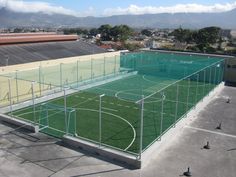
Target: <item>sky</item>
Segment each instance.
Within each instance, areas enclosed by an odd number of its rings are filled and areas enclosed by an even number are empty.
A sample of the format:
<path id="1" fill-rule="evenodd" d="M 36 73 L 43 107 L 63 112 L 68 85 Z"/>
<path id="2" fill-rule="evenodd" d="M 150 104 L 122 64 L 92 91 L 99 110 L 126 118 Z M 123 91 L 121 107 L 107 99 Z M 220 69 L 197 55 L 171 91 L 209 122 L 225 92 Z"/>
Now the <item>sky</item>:
<path id="1" fill-rule="evenodd" d="M 203 12 L 209 13 L 216 12 L 222 12 L 231 10 L 236 8 L 236 0 L 178 0 L 161 0 L 163 1 L 155 0 L 0 0 L 0 7 L 4 7 L 11 10 L 18 12 L 41 12 L 49 14 L 59 13 L 68 15 L 81 16 L 109 16 L 113 15 L 134 14 L 134 15 L 139 14 L 172 13 L 185 12 L 194 12 L 198 13 Z"/>

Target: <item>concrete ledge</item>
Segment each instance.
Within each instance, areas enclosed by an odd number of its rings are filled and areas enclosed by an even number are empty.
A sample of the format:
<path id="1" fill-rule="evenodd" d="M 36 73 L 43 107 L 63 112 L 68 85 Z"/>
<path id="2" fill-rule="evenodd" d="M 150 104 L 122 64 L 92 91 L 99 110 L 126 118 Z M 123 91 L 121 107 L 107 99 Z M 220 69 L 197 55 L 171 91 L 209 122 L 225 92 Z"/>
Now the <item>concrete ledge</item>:
<path id="1" fill-rule="evenodd" d="M 106 147 L 102 146 L 101 149 L 97 144 L 93 143 L 77 138 L 65 135 L 62 140 L 65 144 L 70 146 L 74 148 L 78 148 L 86 151 L 100 156 L 112 161 L 117 162 L 121 164 L 129 166 L 136 169 L 140 169 L 141 167 L 141 161 L 134 156 L 129 154 L 120 152 L 121 151 L 116 150 Z"/>
<path id="2" fill-rule="evenodd" d="M 151 49 L 147 50 L 143 50 L 146 51 L 154 52 L 167 53 L 173 53 L 178 54 L 189 55 L 193 54 L 191 55 L 204 56 L 218 57 L 225 58 L 235 58 L 235 56 L 228 55 L 224 55 L 207 53 L 201 53 L 189 51 L 184 51 L 170 50 L 166 50 L 154 49 Z"/>
<path id="3" fill-rule="evenodd" d="M 11 117 L 3 114 L 0 114 L 0 121 L 3 121 L 8 123 L 11 124 L 18 126 L 33 132 L 36 133 L 40 132 L 39 131 L 39 127 L 25 121 L 14 118 Z"/>

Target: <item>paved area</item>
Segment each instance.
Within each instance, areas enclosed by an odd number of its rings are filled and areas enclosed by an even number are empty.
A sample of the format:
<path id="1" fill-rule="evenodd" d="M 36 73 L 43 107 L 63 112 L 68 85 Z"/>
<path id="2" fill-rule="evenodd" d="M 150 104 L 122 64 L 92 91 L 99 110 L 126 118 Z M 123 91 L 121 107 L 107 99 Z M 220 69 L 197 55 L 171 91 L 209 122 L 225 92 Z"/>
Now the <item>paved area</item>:
<path id="1" fill-rule="evenodd" d="M 147 177 L 174 177 L 183 176 L 183 172 L 186 171 L 189 165 L 193 177 L 236 177 L 236 88 L 232 87 L 225 87 L 222 92 L 211 101 L 198 115 L 196 119 L 192 119 L 191 123 L 183 128 L 160 153 L 151 155 L 149 162 L 145 164 L 142 170 L 135 170 L 110 162 L 95 155 L 80 151 L 76 149 L 71 149 L 63 146 L 59 140 L 42 134 L 34 134 L 20 129 L 14 130 L 17 128 L 3 122 L 0 123 L 0 177 L 44 177 L 48 176 L 57 177 L 78 177 L 82 176 L 89 177 L 136 177 L 140 176 Z M 211 149 L 207 150 L 202 147 L 209 141 Z M 231 103 L 226 103 L 227 97 L 231 97 Z M 215 128 L 221 123 L 221 131 Z"/>

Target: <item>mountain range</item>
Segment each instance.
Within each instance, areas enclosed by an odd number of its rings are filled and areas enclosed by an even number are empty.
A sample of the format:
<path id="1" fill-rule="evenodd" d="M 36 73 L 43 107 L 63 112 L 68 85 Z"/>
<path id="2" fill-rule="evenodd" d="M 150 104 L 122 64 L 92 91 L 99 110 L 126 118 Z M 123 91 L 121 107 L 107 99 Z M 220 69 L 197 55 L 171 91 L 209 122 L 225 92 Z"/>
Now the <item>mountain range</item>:
<path id="1" fill-rule="evenodd" d="M 209 26 L 216 26 L 220 27 L 224 29 L 236 29 L 236 8 L 230 11 L 218 13 L 173 13 L 175 14 L 167 13 L 155 14 L 133 15 L 120 15 L 105 17 L 77 17 L 68 15 L 56 14 L 34 13 L 30 13 L 14 12 L 9 10 L 5 8 L 0 8 L 0 28 L 15 27 L 90 27 L 98 27 L 103 24 L 108 24 L 115 25 L 126 24 L 132 27 L 137 28 L 177 28 L 181 26 L 185 28 L 197 29 Z"/>

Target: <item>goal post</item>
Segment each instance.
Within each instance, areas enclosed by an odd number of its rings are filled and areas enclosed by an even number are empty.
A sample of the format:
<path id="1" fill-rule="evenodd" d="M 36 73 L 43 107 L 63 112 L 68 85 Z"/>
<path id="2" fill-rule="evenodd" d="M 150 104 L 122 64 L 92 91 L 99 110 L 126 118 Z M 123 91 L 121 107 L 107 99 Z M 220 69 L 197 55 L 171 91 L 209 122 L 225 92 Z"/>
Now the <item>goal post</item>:
<path id="1" fill-rule="evenodd" d="M 64 135 L 76 136 L 77 135 L 76 131 L 76 109 L 68 107 L 65 110 L 65 107 L 61 105 L 50 103 L 44 103 L 40 105 L 40 111 L 38 123 L 39 125 L 40 131 L 57 137 L 61 137 Z"/>

